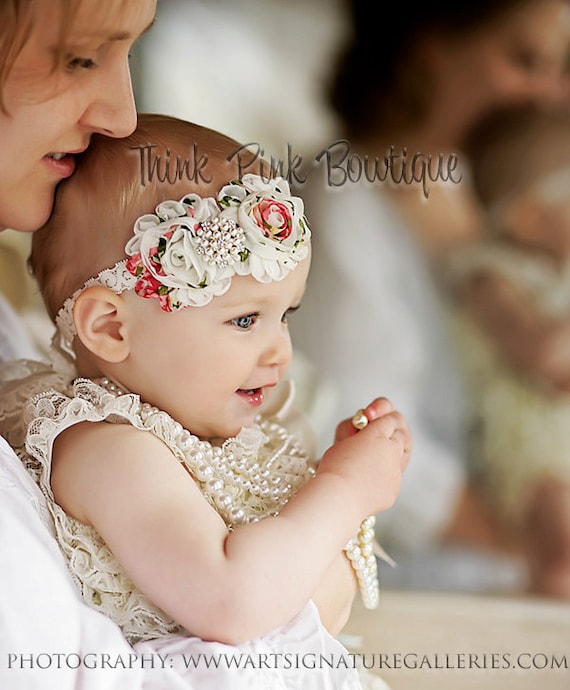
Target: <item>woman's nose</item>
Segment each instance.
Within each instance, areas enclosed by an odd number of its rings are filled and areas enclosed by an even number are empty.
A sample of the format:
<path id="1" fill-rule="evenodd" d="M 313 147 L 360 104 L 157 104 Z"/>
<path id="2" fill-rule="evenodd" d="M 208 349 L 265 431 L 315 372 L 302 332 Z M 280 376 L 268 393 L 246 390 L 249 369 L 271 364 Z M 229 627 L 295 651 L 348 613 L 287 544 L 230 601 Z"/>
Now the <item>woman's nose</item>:
<path id="1" fill-rule="evenodd" d="M 84 127 L 94 132 L 98 132 L 113 137 L 125 137 L 132 133 L 136 126 L 137 116 L 128 59 L 119 68 L 115 65 L 97 75 L 98 79 L 92 85 L 92 97 L 84 111 L 81 122 Z"/>

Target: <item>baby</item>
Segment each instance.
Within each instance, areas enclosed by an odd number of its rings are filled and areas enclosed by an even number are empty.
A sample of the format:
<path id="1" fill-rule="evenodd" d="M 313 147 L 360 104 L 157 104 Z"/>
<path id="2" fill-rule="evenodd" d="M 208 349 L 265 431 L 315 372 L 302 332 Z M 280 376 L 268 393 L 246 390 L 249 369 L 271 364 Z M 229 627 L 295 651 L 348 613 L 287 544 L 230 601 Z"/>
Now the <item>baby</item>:
<path id="1" fill-rule="evenodd" d="M 412 443 L 406 422 L 387 399 L 379 398 L 367 406 L 354 421 L 340 423 L 334 443 L 318 464 L 308 453 L 302 425 L 291 409 L 292 387 L 284 380 L 292 354 L 287 322 L 301 302 L 310 265 L 310 235 L 300 199 L 291 195 L 286 180 L 238 173 L 238 143 L 214 131 L 169 117 L 142 114 L 135 134 L 120 141 L 96 136 L 73 177 L 59 188 L 54 213 L 47 226 L 34 235 L 31 262 L 49 313 L 58 325 L 54 341 L 58 371 L 39 372 L 25 383 L 31 398 L 25 413 L 25 459 L 49 501 L 62 551 L 85 600 L 117 621 L 130 641 L 170 655 L 227 650 L 274 655 L 313 652 L 339 656 L 344 650 L 335 638 L 349 615 L 357 578 L 366 605 L 375 606 L 378 597 L 370 515 L 388 509 L 396 499 Z M 243 688 L 247 687 L 360 688 L 356 671 L 345 667 L 310 669 L 279 665 L 254 672 L 210 670 L 203 679 L 195 669 L 177 669 L 187 687 Z"/>

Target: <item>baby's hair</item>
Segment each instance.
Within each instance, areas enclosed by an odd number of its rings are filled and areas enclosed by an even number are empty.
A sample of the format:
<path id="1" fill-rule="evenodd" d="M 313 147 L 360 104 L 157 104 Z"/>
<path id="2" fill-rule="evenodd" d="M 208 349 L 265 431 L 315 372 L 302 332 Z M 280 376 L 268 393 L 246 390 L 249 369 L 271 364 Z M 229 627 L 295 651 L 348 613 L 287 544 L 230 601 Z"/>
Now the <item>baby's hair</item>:
<path id="1" fill-rule="evenodd" d="M 549 174 L 570 164 L 570 112 L 566 109 L 527 103 L 498 108 L 479 121 L 467 137 L 465 151 L 470 162 L 474 186 L 478 197 L 485 206 L 489 207 L 523 191 Z"/>
<path id="2" fill-rule="evenodd" d="M 135 132 L 125 139 L 114 139 L 94 134 L 90 147 L 79 158 L 76 173 L 58 186 L 53 214 L 46 224 L 33 236 L 30 266 L 37 281 L 49 314 L 53 319 L 65 300 L 89 278 L 125 257 L 124 246 L 132 234 L 134 221 L 144 213 L 153 213 L 157 204 L 168 199 L 178 200 L 192 191 L 203 196 L 216 196 L 222 186 L 238 176 L 237 162 L 227 160 L 241 147 L 238 142 L 216 131 L 172 117 L 154 114 L 140 114 Z M 160 157 L 163 167 L 167 159 L 172 162 L 170 180 L 159 181 L 157 174 L 149 176 L 140 159 L 150 156 L 155 164 Z M 192 161 L 195 154 L 207 157 L 207 164 L 195 176 Z M 182 162 L 189 160 L 190 164 L 185 174 L 172 175 L 178 155 Z"/>
<path id="3" fill-rule="evenodd" d="M 27 42 L 34 27 L 35 18 L 34 13 L 38 4 L 30 0 L 1 0 L 0 5 L 0 110 L 6 112 L 3 96 L 5 84 L 16 60 Z M 48 0 L 55 5 L 59 5 L 60 12 L 57 43 L 54 47 L 54 60 L 50 68 L 54 71 L 63 65 L 69 51 L 67 43 L 73 29 L 74 21 L 82 5 L 86 4 L 86 0 Z M 100 0 L 96 3 L 89 3 L 89 9 L 103 17 L 108 15 L 111 10 L 116 21 L 120 16 L 120 12 L 128 10 L 130 6 L 135 4 L 137 0 L 129 0 L 120 4 L 115 3 L 111 9 L 112 0 Z M 48 98 L 50 94 L 46 92 L 43 97 Z"/>
<path id="4" fill-rule="evenodd" d="M 33 26 L 33 3 L 29 0 L 3 0 L 0 6 L 0 63 L 0 108 L 5 112 L 3 97 L 3 89 L 6 81 L 18 56 L 27 42 Z M 61 18 L 59 43 L 56 47 L 56 60 L 54 68 L 63 55 L 65 42 L 72 18 L 74 6 L 78 4 L 72 0 L 59 0 L 61 9 Z"/>

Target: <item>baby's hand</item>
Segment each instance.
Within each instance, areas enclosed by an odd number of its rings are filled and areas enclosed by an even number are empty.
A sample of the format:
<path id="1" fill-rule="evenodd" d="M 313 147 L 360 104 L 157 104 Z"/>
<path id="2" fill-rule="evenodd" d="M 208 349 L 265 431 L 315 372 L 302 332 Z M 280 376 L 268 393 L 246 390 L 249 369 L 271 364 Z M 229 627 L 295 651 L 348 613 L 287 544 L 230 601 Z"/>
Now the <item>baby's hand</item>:
<path id="1" fill-rule="evenodd" d="M 365 408 L 364 412 L 370 423 L 360 431 L 354 427 L 351 420 L 345 420 L 338 425 L 334 445 L 328 449 L 320 463 L 318 473 L 329 472 L 341 477 L 349 486 L 355 501 L 364 516 L 383 511 L 391 507 L 399 494 L 402 474 L 408 463 L 412 445 L 411 435 L 407 423 L 401 414 L 395 410 L 391 402 L 384 398 L 378 398 Z"/>
<path id="2" fill-rule="evenodd" d="M 391 402 L 386 398 L 377 398 L 364 409 L 363 412 L 368 420 L 370 422 L 382 416 L 395 411 Z M 337 425 L 335 436 L 335 443 L 359 433 L 359 429 L 355 427 L 352 418 L 344 420 Z"/>

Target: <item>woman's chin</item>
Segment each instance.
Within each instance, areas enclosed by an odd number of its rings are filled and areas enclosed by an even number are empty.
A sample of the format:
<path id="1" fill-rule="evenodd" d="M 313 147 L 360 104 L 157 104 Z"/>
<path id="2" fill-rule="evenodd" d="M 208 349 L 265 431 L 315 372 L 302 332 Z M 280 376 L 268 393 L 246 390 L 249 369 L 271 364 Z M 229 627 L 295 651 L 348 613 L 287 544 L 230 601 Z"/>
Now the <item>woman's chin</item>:
<path id="1" fill-rule="evenodd" d="M 43 226 L 47 221 L 51 214 L 53 203 L 53 198 L 51 194 L 45 201 L 35 201 L 26 206 L 23 205 L 5 214 L 0 215 L 0 231 L 4 229 L 10 229 L 20 232 L 29 233 L 34 232 Z"/>

